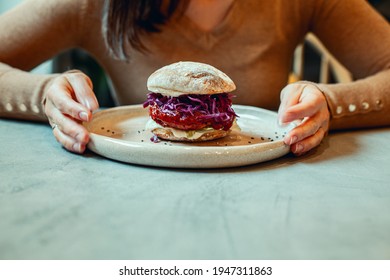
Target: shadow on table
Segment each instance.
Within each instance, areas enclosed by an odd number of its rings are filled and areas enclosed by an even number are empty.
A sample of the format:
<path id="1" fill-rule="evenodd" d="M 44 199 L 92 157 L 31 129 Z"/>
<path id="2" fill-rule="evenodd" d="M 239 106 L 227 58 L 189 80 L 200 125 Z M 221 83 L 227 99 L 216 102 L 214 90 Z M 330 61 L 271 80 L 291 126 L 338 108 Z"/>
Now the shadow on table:
<path id="1" fill-rule="evenodd" d="M 356 136 L 356 131 L 351 131 L 347 132 L 342 132 L 332 133 L 327 136 L 318 147 L 314 149 L 302 156 L 298 157 L 290 153 L 283 157 L 269 161 L 246 166 L 238 167 L 215 169 L 172 169 L 176 172 L 185 172 L 208 173 L 237 173 L 269 170 L 276 169 L 285 168 L 295 164 L 314 164 L 332 160 L 339 158 L 347 157 L 356 153 L 359 149 L 359 145 Z"/>

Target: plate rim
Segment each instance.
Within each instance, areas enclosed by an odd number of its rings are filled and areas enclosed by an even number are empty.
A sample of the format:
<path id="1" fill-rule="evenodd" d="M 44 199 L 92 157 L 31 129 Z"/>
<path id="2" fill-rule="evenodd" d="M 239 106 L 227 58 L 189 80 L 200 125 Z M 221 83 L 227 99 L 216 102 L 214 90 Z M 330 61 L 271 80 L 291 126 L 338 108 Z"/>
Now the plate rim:
<path id="1" fill-rule="evenodd" d="M 139 142 L 119 139 L 95 133 L 90 131 L 90 127 L 93 123 L 93 118 L 92 121 L 84 124 L 90 136 L 90 140 L 86 147 L 92 151 L 101 156 L 118 161 L 128 163 L 148 166 L 152 166 L 174 168 L 220 168 L 244 166 L 267 161 L 282 157 L 289 153 L 291 147 L 283 142 L 283 138 L 267 142 L 255 143 L 249 145 L 229 146 L 193 146 L 189 145 L 177 146 L 166 145 L 162 146 L 152 142 Z M 144 109 L 142 104 L 137 104 L 133 105 L 126 105 L 104 109 L 94 112 L 94 118 L 98 118 L 100 115 L 108 113 L 117 113 L 124 110 L 145 110 L 145 116 L 148 116 L 146 107 Z M 273 111 L 253 106 L 241 105 L 233 105 L 233 109 L 252 110 L 277 118 L 277 113 Z M 120 145 L 125 155 L 116 153 L 108 153 L 98 148 L 105 147 L 107 148 L 113 143 Z M 139 155 L 140 153 L 149 156 L 163 157 L 151 161 L 147 161 L 140 159 L 136 159 L 132 156 L 127 157 L 125 156 L 131 154 Z M 175 162 L 164 161 L 162 158 L 166 156 L 181 157 L 187 155 L 189 156 L 191 160 L 180 159 Z M 206 156 L 211 156 L 207 163 L 199 163 L 198 161 Z M 264 151 L 273 151 L 278 156 L 272 156 L 264 155 Z M 216 156 L 222 159 L 226 159 L 226 162 L 218 162 Z M 241 158 L 235 162 L 235 157 Z M 251 159 L 243 160 L 246 156 Z"/>

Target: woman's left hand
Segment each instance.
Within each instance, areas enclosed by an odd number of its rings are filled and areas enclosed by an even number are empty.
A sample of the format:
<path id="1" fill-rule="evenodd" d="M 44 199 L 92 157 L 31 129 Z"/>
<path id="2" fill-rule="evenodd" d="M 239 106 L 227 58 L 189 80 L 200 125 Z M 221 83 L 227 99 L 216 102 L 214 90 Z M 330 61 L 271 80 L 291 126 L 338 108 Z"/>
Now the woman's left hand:
<path id="1" fill-rule="evenodd" d="M 300 124 L 289 132 L 284 139 L 285 144 L 290 145 L 291 152 L 298 156 L 307 152 L 320 144 L 322 140 L 327 133 L 329 128 L 330 115 L 325 97 L 321 91 L 314 85 L 309 83 L 300 83 L 288 84 L 281 92 L 281 104 L 279 108 L 278 116 L 280 124 L 286 124 L 297 120 L 301 121 Z"/>

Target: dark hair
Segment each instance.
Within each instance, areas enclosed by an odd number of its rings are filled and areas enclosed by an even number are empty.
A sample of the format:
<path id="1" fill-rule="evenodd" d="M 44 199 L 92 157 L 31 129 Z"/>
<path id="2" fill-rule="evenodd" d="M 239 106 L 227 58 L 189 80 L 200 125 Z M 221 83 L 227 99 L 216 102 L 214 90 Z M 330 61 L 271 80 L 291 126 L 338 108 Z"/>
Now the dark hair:
<path id="1" fill-rule="evenodd" d="M 103 12 L 102 30 L 105 42 L 113 57 L 122 60 L 129 60 L 129 55 L 126 49 L 127 44 L 139 51 L 144 52 L 148 50 L 141 40 L 142 34 L 160 31 L 160 26 L 170 19 L 173 14 L 181 4 L 188 1 L 181 2 L 180 0 L 105 0 Z"/>

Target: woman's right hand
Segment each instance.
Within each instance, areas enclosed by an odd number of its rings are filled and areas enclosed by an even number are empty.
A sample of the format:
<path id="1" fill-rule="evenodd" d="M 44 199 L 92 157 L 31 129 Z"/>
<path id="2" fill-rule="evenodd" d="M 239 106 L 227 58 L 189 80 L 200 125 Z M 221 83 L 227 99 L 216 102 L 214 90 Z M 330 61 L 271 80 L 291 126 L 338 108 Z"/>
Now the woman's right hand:
<path id="1" fill-rule="evenodd" d="M 48 118 L 49 122 L 53 129 L 53 133 L 57 141 L 69 151 L 77 153 L 83 153 L 89 140 L 89 135 L 87 130 L 82 124 L 82 122 L 89 122 L 92 118 L 92 112 L 100 107 L 93 91 L 93 86 L 90 78 L 83 73 L 77 70 L 73 70 L 56 77 L 48 88 L 44 105 L 46 114 Z"/>

